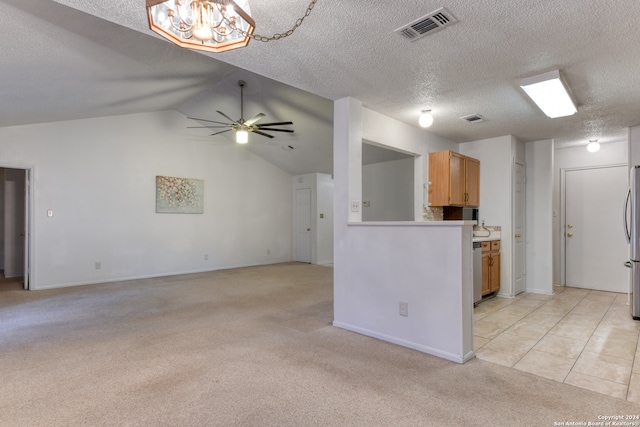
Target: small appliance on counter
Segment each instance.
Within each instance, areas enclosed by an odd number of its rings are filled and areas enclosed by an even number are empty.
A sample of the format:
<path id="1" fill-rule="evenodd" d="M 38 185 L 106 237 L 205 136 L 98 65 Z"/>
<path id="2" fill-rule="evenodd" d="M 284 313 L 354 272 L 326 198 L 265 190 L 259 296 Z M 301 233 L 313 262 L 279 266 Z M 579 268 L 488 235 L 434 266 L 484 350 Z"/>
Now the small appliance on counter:
<path id="1" fill-rule="evenodd" d="M 443 212 L 443 220 L 473 220 L 478 221 L 479 217 L 479 208 L 470 208 L 455 206 L 442 206 Z"/>

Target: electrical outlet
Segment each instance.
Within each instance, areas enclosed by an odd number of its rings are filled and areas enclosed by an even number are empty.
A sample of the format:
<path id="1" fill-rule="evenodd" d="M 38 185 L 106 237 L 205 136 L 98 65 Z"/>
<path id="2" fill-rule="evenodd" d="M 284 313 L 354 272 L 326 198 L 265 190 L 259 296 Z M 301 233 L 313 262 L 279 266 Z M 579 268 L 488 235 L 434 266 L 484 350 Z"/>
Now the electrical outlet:
<path id="1" fill-rule="evenodd" d="M 360 202 L 356 200 L 352 200 L 351 203 L 351 211 L 354 212 L 359 212 L 360 208 Z"/>
<path id="2" fill-rule="evenodd" d="M 95 269 L 99 270 L 100 269 L 102 268 L 102 263 L 100 262 L 95 262 Z"/>
<path id="3" fill-rule="evenodd" d="M 408 302 L 400 302 L 399 305 L 399 312 L 400 316 L 408 317 Z"/>

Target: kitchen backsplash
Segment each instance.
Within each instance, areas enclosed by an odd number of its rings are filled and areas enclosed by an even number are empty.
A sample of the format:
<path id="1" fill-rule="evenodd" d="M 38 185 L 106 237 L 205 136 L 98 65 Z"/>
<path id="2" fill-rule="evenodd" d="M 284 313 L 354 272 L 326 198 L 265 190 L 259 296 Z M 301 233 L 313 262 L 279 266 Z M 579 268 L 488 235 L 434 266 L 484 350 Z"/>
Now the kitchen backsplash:
<path id="1" fill-rule="evenodd" d="M 441 207 L 431 207 L 423 206 L 423 220 L 426 221 L 442 221 L 443 219 L 443 208 Z"/>

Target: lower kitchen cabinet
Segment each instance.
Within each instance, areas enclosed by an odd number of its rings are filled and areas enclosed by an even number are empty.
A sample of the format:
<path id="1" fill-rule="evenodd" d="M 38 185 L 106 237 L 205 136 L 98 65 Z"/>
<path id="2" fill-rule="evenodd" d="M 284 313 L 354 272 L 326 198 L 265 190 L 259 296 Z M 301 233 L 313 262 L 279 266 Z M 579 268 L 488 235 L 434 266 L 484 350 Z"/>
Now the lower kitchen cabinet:
<path id="1" fill-rule="evenodd" d="M 482 242 L 482 296 L 497 292 L 500 287 L 500 241 L 498 240 Z"/>

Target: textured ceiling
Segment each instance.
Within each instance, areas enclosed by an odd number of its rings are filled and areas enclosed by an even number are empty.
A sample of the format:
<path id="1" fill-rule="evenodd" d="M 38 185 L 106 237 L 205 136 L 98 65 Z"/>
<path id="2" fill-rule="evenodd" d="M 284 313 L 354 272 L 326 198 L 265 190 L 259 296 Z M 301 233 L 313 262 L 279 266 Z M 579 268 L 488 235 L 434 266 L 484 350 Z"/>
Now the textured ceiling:
<path id="1" fill-rule="evenodd" d="M 457 142 L 463 142 L 511 134 L 526 142 L 552 138 L 563 145 L 584 144 L 589 138 L 606 142 L 626 140 L 628 127 L 640 124 L 640 33 L 637 29 L 640 4 L 637 0 L 496 1 L 476 0 L 374 2 L 369 0 L 318 0 L 313 12 L 290 38 L 268 43 L 252 42 L 245 48 L 220 54 L 201 54 L 176 47 L 149 32 L 143 0 L 9 0 L 0 2 L 0 22 L 3 26 L 0 101 L 0 126 L 178 108 L 187 115 L 210 116 L 218 108 L 234 117 L 239 114 L 238 100 L 233 98 L 238 77 L 249 80 L 247 117 L 261 111 L 276 120 L 294 120 L 296 132 L 249 148 L 292 173 L 331 172 L 331 101 L 348 95 L 362 101 L 366 107 L 415 126 L 420 109 L 431 109 L 436 120 L 429 131 Z M 579 113 L 570 117 L 549 120 L 524 95 L 518 85 L 522 78 L 555 69 L 561 69 L 578 103 Z M 256 33 L 267 35 L 287 30 L 306 9 L 306 0 L 250 0 L 251 12 L 257 23 Z M 412 43 L 393 30 L 441 7 L 445 6 L 459 22 Z M 460 118 L 470 114 L 480 114 L 488 121 L 471 125 Z M 290 144 L 296 148 L 288 153 L 277 147 Z M 31 31 L 23 32 L 24 23 Z"/>

